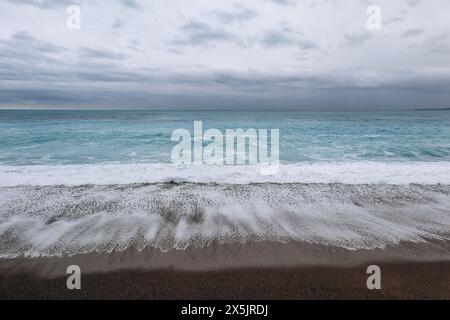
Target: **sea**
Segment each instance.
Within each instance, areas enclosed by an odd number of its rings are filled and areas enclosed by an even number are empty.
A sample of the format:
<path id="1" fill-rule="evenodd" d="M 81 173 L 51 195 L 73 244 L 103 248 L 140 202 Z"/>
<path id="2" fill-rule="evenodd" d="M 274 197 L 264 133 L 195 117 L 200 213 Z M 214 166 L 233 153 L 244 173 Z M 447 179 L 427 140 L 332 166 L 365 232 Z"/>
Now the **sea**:
<path id="1" fill-rule="evenodd" d="M 404 241 L 421 242 L 450 239 L 450 111 L 344 111 L 336 112 L 280 111 L 197 111 L 77 110 L 0 110 L 0 258 L 70 255 L 92 252 L 107 252 L 152 246 L 165 250 L 183 250 L 191 245 L 203 246 L 214 241 L 224 242 L 271 241 L 301 241 L 345 248 L 350 250 L 384 248 Z M 176 129 L 194 130 L 194 121 L 202 121 L 203 129 L 214 128 L 224 132 L 228 129 L 279 129 L 279 170 L 273 175 L 261 175 L 258 165 L 182 164 L 172 162 L 171 152 L 176 144 L 170 137 Z"/>

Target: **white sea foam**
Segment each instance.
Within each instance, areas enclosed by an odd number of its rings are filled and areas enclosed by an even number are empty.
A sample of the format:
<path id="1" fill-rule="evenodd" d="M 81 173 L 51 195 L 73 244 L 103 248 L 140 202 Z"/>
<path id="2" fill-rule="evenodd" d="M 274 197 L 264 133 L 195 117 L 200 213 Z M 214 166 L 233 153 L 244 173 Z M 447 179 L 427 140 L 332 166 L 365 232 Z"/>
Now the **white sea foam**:
<path id="1" fill-rule="evenodd" d="M 254 241 L 267 240 L 284 242 L 292 240 L 340 247 L 352 250 L 382 248 L 404 241 L 423 242 L 431 239 L 450 240 L 450 185 L 362 185 L 328 184 L 228 184 L 162 183 L 140 185 L 19 187 L 3 188 L 0 193 L 0 257 L 55 255 L 68 255 L 91 252 L 108 252 L 134 247 L 139 249 L 149 246 L 159 247 L 164 250 L 186 248 L 189 244 L 203 246 L 214 241 Z"/>
<path id="2" fill-rule="evenodd" d="M 273 182 L 278 183 L 331 183 L 364 184 L 380 183 L 393 184 L 450 184 L 450 162 L 423 162 L 395 163 L 373 162 L 349 162 L 345 163 L 310 163 L 282 164 L 278 173 L 271 176 L 260 175 L 260 166 L 221 166 L 195 165 L 179 166 L 171 164 L 156 163 L 142 164 L 111 164 L 47 166 L 43 165 L 27 166 L 0 166 L 0 187 L 5 187 L 23 185 L 37 186 L 56 185 L 63 185 L 72 186 L 89 184 L 102 185 L 138 183 L 153 183 L 173 181 L 177 182 L 218 183 L 240 184 Z"/>

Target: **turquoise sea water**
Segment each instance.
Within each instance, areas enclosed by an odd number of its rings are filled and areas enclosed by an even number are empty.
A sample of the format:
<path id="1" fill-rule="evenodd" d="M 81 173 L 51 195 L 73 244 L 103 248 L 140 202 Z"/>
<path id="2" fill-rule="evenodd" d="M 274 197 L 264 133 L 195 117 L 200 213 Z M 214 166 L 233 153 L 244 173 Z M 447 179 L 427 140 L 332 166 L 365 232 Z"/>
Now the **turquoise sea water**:
<path id="1" fill-rule="evenodd" d="M 353 249 L 383 248 L 406 242 L 421 242 L 450 239 L 450 111 L 374 112 L 187 112 L 125 111 L 0 111 L 0 257 L 70 255 L 91 252 L 106 252 L 151 246 L 165 250 L 184 249 L 190 245 L 207 246 L 214 242 L 279 241 L 286 242 L 292 240 Z M 280 163 L 278 172 L 269 176 L 261 174 L 257 166 L 242 166 L 178 165 L 171 163 L 172 131 L 181 127 L 193 132 L 194 121 L 203 121 L 203 129 L 280 129 Z"/>
<path id="2" fill-rule="evenodd" d="M 175 143 L 170 140 L 173 129 L 185 128 L 193 132 L 193 121 L 202 120 L 204 129 L 213 128 L 224 130 L 230 128 L 280 129 L 280 161 L 289 163 L 310 162 L 337 162 L 368 161 L 385 162 L 450 161 L 450 111 L 367 112 L 193 112 L 121 111 L 22 111 L 0 110 L 0 165 L 54 165 L 77 164 L 122 163 L 167 163 L 171 161 L 170 152 Z"/>

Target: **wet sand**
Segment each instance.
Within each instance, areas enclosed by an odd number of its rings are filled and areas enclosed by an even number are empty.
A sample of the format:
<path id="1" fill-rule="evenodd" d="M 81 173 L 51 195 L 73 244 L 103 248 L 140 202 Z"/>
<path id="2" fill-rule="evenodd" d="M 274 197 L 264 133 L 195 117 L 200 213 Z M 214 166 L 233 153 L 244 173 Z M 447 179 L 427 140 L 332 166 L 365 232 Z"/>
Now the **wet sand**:
<path id="1" fill-rule="evenodd" d="M 404 243 L 392 248 L 354 251 L 338 248 L 301 243 L 212 244 L 208 247 L 165 252 L 155 249 L 149 249 L 142 251 L 130 250 L 108 254 L 89 254 L 67 257 L 0 259 L 0 299 L 288 299 L 450 299 L 450 252 L 448 241 L 427 243 Z M 70 291 L 66 287 L 66 268 L 71 264 L 79 265 L 82 272 L 82 289 Z M 381 290 L 368 290 L 366 284 L 367 276 L 366 269 L 371 263 L 381 267 Z"/>
<path id="2" fill-rule="evenodd" d="M 367 273 L 365 267 L 322 267 L 268 268 L 234 269 L 230 270 L 194 272 L 167 270 L 156 270 L 152 271 L 136 270 L 120 271 L 86 275 L 82 277 L 82 290 L 67 290 L 66 285 L 66 278 L 43 278 L 30 274 L 17 274 L 13 276 L 0 275 L 0 299 L 7 299 L 208 299 L 446 299 L 450 299 L 450 263 L 401 263 L 380 265 L 382 272 L 382 290 L 368 290 L 366 286 Z"/>

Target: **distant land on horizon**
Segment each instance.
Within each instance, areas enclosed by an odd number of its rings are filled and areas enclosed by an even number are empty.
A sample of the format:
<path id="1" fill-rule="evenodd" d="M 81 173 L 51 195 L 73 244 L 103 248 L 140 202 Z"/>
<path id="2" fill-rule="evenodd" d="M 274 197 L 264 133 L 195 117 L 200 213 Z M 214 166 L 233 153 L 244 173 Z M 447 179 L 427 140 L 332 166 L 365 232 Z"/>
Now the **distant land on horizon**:
<path id="1" fill-rule="evenodd" d="M 450 110 L 450 108 L 417 108 L 414 110 L 419 111 L 435 111 Z"/>

